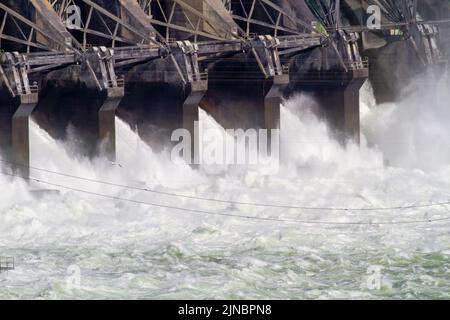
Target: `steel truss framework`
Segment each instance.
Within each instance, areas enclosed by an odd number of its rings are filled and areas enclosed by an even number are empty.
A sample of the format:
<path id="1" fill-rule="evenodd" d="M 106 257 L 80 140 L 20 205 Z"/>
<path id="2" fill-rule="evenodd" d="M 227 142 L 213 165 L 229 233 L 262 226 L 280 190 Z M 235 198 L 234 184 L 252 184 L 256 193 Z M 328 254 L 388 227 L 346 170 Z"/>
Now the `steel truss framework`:
<path id="1" fill-rule="evenodd" d="M 27 17 L 0 2 L 0 45 L 2 49 L 13 47 L 15 52 L 1 53 L 0 79 L 13 96 L 29 95 L 36 91 L 32 84 L 28 84 L 28 74 L 43 73 L 68 65 L 89 62 L 96 75 L 108 77 L 98 82 L 106 84 L 100 88 L 108 90 L 108 84 L 120 85 L 114 75 L 114 68 L 143 63 L 153 59 L 182 53 L 192 58 L 194 74 L 181 73 L 182 79 L 202 79 L 202 70 L 197 65 L 203 60 L 246 51 L 254 56 L 265 78 L 276 76 L 280 70 L 274 62 L 284 55 L 293 55 L 306 49 L 321 46 L 327 42 L 333 46 L 345 69 L 364 68 L 357 45 L 359 32 L 368 31 L 364 27 L 343 25 L 340 16 L 340 0 L 305 0 L 319 21 L 326 27 L 327 33 L 319 33 L 315 27 L 298 18 L 293 12 L 282 7 L 272 0 L 207 0 L 199 1 L 177 0 L 113 0 L 114 6 L 105 6 L 101 0 L 27 0 L 28 4 L 35 7 L 34 16 Z M 387 20 L 393 24 L 386 27 L 404 29 L 405 40 L 411 41 L 414 47 L 425 63 L 434 63 L 443 59 L 437 43 L 438 29 L 433 23 L 422 21 L 417 13 L 417 0 L 366 0 L 366 5 L 375 4 L 379 6 Z M 79 26 L 71 27 L 69 11 L 73 13 L 73 8 L 79 8 L 80 20 Z M 420 34 L 422 41 L 408 35 L 410 30 Z M 276 60 L 265 63 L 261 53 Z M 337 38 L 342 39 L 343 50 L 337 49 Z M 58 22 L 45 20 L 54 19 L 53 15 L 58 18 Z M 92 59 L 101 61 L 96 67 Z M 268 31 L 263 34 L 254 34 L 262 30 Z M 274 65 L 273 72 L 266 66 Z M 109 72 L 98 72 L 105 69 Z"/>
<path id="2" fill-rule="evenodd" d="M 340 0 L 306 0 L 309 7 L 314 14 L 322 25 L 328 28 L 337 27 L 339 23 L 340 17 Z"/>
<path id="3" fill-rule="evenodd" d="M 118 46 L 143 45 L 149 44 L 158 45 L 158 43 L 155 39 L 153 34 L 144 32 L 135 27 L 119 16 L 109 11 L 94 1 L 88 0 L 49 0 L 54 9 L 60 17 L 62 22 L 67 26 L 69 25 L 73 32 L 82 34 L 82 41 L 81 46 L 85 49 L 93 45 L 88 42 L 88 35 L 99 37 L 110 42 L 110 47 L 114 48 Z M 74 14 L 80 25 L 75 25 L 69 20 Z M 94 25 L 94 20 L 101 23 Z M 81 11 L 82 7 L 86 11 Z M 128 37 L 123 35 L 128 33 Z"/>
<path id="4" fill-rule="evenodd" d="M 368 5 L 375 5 L 380 8 L 383 19 L 387 22 L 380 25 L 379 30 L 374 30 L 365 26 L 339 26 L 339 30 L 344 30 L 348 32 L 373 32 L 379 31 L 390 32 L 395 36 L 401 36 L 403 40 L 409 42 L 417 54 L 423 65 L 432 64 L 439 64 L 444 62 L 444 55 L 440 48 L 439 41 L 439 25 L 444 24 L 448 24 L 450 21 L 424 21 L 420 16 L 418 9 L 418 0 L 366 0 L 363 4 L 363 9 L 367 9 Z"/>
<path id="5" fill-rule="evenodd" d="M 389 21 L 394 22 L 398 22 L 415 21 L 417 16 L 417 0 L 403 0 L 399 1 L 385 0 L 368 0 L 368 4 L 372 5 L 376 5 L 380 8 L 382 13 Z"/>
<path id="6" fill-rule="evenodd" d="M 293 12 L 278 5 L 279 1 L 269 0 L 102 0 L 22 0 L 34 8 L 30 18 L 0 2 L 0 46 L 5 52 L 0 52 L 0 81 L 13 98 L 20 97 L 21 103 L 19 124 L 25 127 L 25 118 L 30 115 L 38 100 L 38 88 L 29 82 L 28 75 L 33 74 L 43 79 L 49 71 L 71 65 L 80 67 L 98 91 L 106 92 L 106 100 L 100 111 L 109 117 L 114 117 L 114 112 L 124 94 L 124 84 L 122 79 L 116 77 L 116 70 L 145 63 L 161 57 L 171 59 L 182 82 L 205 92 L 207 80 L 204 73 L 202 62 L 245 52 L 253 57 L 264 78 L 276 81 L 286 79 L 286 69 L 281 63 L 280 55 L 289 57 L 308 49 L 329 45 L 334 49 L 345 71 L 368 68 L 362 61 L 357 44 L 359 30 L 341 24 L 340 13 L 340 0 L 305 0 L 325 29 L 322 33 L 314 26 L 298 18 Z M 428 56 L 435 56 L 435 38 L 438 30 L 417 19 L 415 0 L 403 0 L 407 6 L 391 8 L 396 2 L 389 0 L 369 0 L 382 5 L 383 10 L 387 12 L 392 22 L 410 28 L 414 23 L 429 43 Z M 73 25 L 71 18 L 74 13 L 80 15 L 78 24 Z M 25 155 L 17 163 L 28 163 Z M 192 102 L 193 109 L 199 105 Z M 24 146 L 16 147 L 23 151 Z M 109 135 L 106 129 L 104 135 Z"/>
<path id="7" fill-rule="evenodd" d="M 191 2 L 184 0 L 150 1 L 128 0 L 21 0 L 18 6 L 8 6 L 0 2 L 0 34 L 1 48 L 9 52 L 0 52 L 0 82 L 12 98 L 12 139 L 11 143 L 12 157 L 24 177 L 29 177 L 29 142 L 28 121 L 39 100 L 37 83 L 30 84 L 29 74 L 34 74 L 36 79 L 45 80 L 50 71 L 71 65 L 75 68 L 67 69 L 59 74 L 67 80 L 102 92 L 99 110 L 99 141 L 106 141 L 105 149 L 113 162 L 115 145 L 114 124 L 115 111 L 124 95 L 124 81 L 116 76 L 116 69 L 147 62 L 160 57 L 170 58 L 180 78 L 190 91 L 189 98 L 185 101 L 183 110 L 196 109 L 200 98 L 206 91 L 208 81 L 200 66 L 200 61 L 218 58 L 244 52 L 253 56 L 264 78 L 273 80 L 274 86 L 285 82 L 288 77 L 281 63 L 279 49 L 286 54 L 322 45 L 322 35 L 292 31 L 290 35 L 277 37 L 266 35 L 253 36 L 249 27 L 244 31 L 237 24 L 221 0 L 206 0 Z M 274 25 L 275 34 L 284 27 L 279 22 Z M 275 5 L 270 10 L 279 10 Z M 277 91 L 274 87 L 269 95 Z M 75 21 L 70 21 L 75 13 Z M 253 26 L 258 24 L 249 20 Z M 262 1 L 267 5 L 271 1 Z M 274 97 L 271 101 L 279 101 Z"/>
<path id="8" fill-rule="evenodd" d="M 342 61 L 348 61 L 358 68 L 362 67 L 356 44 L 358 31 L 368 31 L 352 26 L 342 26 L 340 18 L 340 0 L 305 0 L 311 10 L 326 27 L 329 34 L 320 34 L 314 27 L 299 19 L 291 12 L 281 7 L 271 0 L 206 0 L 193 2 L 185 0 L 113 0 L 119 10 L 112 11 L 99 0 L 28 0 L 45 19 L 50 9 L 59 18 L 60 26 L 56 27 L 54 22 L 47 24 L 59 29 L 55 32 L 48 32 L 45 23 L 38 23 L 31 17 L 26 17 L 0 2 L 0 44 L 3 49 L 9 44 L 14 44 L 20 53 L 2 59 L 3 67 L 2 77 L 6 78 L 5 64 L 15 64 L 24 68 L 29 73 L 46 72 L 54 68 L 86 60 L 83 55 L 92 53 L 92 47 L 105 46 L 112 50 L 110 58 L 116 68 L 132 64 L 142 63 L 155 58 L 169 55 L 183 46 L 180 42 L 174 45 L 176 41 L 190 41 L 184 46 L 199 56 L 194 60 L 201 61 L 206 58 L 246 51 L 254 54 L 255 47 L 264 43 L 279 55 L 289 55 L 310 48 L 319 46 L 331 38 L 332 31 L 339 36 L 347 47 L 342 51 L 336 50 Z M 410 28 L 415 24 L 423 36 L 428 63 L 441 57 L 436 42 L 438 28 L 417 19 L 417 0 L 367 0 L 367 4 L 378 4 L 388 19 L 393 23 Z M 79 8 L 80 20 L 79 26 L 69 28 L 69 11 L 73 13 L 73 8 Z M 253 32 L 262 28 L 268 32 L 261 36 L 271 35 L 275 40 L 262 40 Z M 100 43 L 89 43 L 90 39 L 101 39 Z M 335 46 L 334 40 L 330 42 Z"/>
<path id="9" fill-rule="evenodd" d="M 272 36 L 278 36 L 282 34 L 295 35 L 310 33 L 313 31 L 313 27 L 310 25 L 290 14 L 280 6 L 269 0 L 253 0 L 249 1 L 241 0 L 223 0 L 224 5 L 231 11 L 238 11 L 243 13 L 241 15 L 231 14 L 236 21 L 243 23 L 245 34 L 250 37 L 252 30 L 252 26 L 257 26 L 267 28 Z M 259 8 L 264 14 L 263 16 L 255 14 Z"/>
<path id="10" fill-rule="evenodd" d="M 251 47 L 265 42 L 275 54 L 288 54 L 321 45 L 323 39 L 321 35 L 313 34 L 306 24 L 293 17 L 289 17 L 281 8 L 267 0 L 255 0 L 254 5 L 258 3 L 266 8 L 268 21 L 255 20 L 249 15 L 246 30 L 241 29 L 233 19 L 240 20 L 237 16 L 233 16 L 221 0 L 203 0 L 203 12 L 192 6 L 186 0 L 116 0 L 120 8 L 119 12 L 111 12 L 97 1 L 89 0 L 29 0 L 36 7 L 41 6 L 48 10 L 49 4 L 60 20 L 57 32 L 60 37 L 48 33 L 34 22 L 0 3 L 3 21 L 0 31 L 0 40 L 24 45 L 25 49 L 20 53 L 25 55 L 21 61 L 28 73 L 46 72 L 52 69 L 86 60 L 83 56 L 92 54 L 91 48 L 99 44 L 89 42 L 89 37 L 94 36 L 113 50 L 111 57 L 115 65 L 121 67 L 130 64 L 142 63 L 151 59 L 166 55 L 181 46 L 172 44 L 176 39 L 170 38 L 178 32 L 182 32 L 193 45 L 187 44 L 199 57 L 200 62 L 206 56 L 216 57 L 222 54 L 238 53 L 243 51 L 256 52 Z M 291 32 L 291 36 L 279 36 L 276 41 L 252 41 L 258 38 L 253 35 L 251 25 L 271 25 L 275 35 L 281 30 Z M 80 17 L 79 26 L 68 28 L 69 11 L 73 14 L 73 8 L 80 8 L 74 12 L 86 15 Z M 286 29 L 281 23 L 282 18 L 298 24 L 302 30 Z M 9 24 L 16 26 L 17 32 L 12 33 L 4 27 Z M 156 29 L 161 26 L 166 28 L 166 34 L 159 33 Z M 272 21 L 268 10 L 277 15 L 277 21 Z M 68 30 L 69 37 L 60 35 Z M 234 4 L 229 0 L 228 9 Z M 135 25 L 131 21 L 138 21 L 140 25 Z M 44 44 L 42 38 L 48 39 Z M 52 46 L 47 45 L 52 42 Z"/>
<path id="11" fill-rule="evenodd" d="M 112 1 L 92 0 L 27 0 L 35 7 L 36 15 L 41 14 L 40 20 L 34 16 L 26 17 L 0 2 L 0 45 L 6 48 L 8 44 L 15 44 L 19 52 L 2 54 L 0 75 L 5 85 L 13 95 L 30 94 L 35 90 L 27 81 L 28 74 L 42 73 L 71 64 L 87 63 L 98 78 L 99 90 L 114 88 L 120 84 L 115 77 L 113 69 L 143 63 L 156 58 L 174 56 L 173 61 L 181 65 L 180 77 L 188 82 L 205 78 L 199 64 L 202 60 L 243 52 L 252 53 L 266 78 L 277 76 L 283 68 L 279 63 L 281 55 L 293 55 L 306 49 L 321 46 L 327 42 L 334 48 L 345 70 L 366 68 L 359 54 L 357 30 L 351 30 L 352 26 L 342 26 L 340 16 L 340 0 L 305 0 L 311 10 L 327 29 L 328 33 L 319 33 L 315 27 L 298 18 L 292 10 L 285 9 L 272 0 L 206 0 L 198 1 L 176 0 L 116 0 Z M 427 61 L 431 63 L 440 57 L 436 42 L 437 28 L 420 21 L 417 14 L 417 0 L 394 1 L 388 0 L 367 0 L 367 4 L 377 4 L 392 23 L 407 24 L 409 28 L 415 23 L 423 36 Z M 72 13 L 80 14 L 79 25 L 71 25 L 70 17 Z M 175 56 L 180 54 L 190 58 L 188 62 L 183 58 Z M 59 22 L 44 20 L 54 19 L 53 15 L 58 18 Z M 191 75 L 183 66 L 190 66 Z M 419 52 L 418 44 L 412 43 Z M 337 38 L 341 39 L 338 46 Z"/>
<path id="12" fill-rule="evenodd" d="M 163 27 L 164 31 L 162 35 L 166 42 L 176 38 L 178 34 L 183 33 L 190 36 L 190 40 L 197 42 L 201 39 L 216 40 L 223 41 L 238 38 L 240 31 L 230 26 L 226 27 L 226 23 L 218 24 L 212 19 L 211 14 L 221 21 L 228 13 L 224 7 L 218 9 L 217 4 L 221 4 L 219 0 L 212 0 L 212 6 L 210 0 L 205 0 L 202 4 L 202 8 L 197 8 L 191 5 L 189 1 L 183 0 L 138 0 L 139 4 L 142 9 L 150 18 L 151 23 L 156 27 Z"/>
<path id="13" fill-rule="evenodd" d="M 22 53 L 29 53 L 34 50 L 51 51 L 55 51 L 55 48 L 50 47 L 35 40 L 40 36 L 59 44 L 59 49 L 70 47 L 70 45 L 52 37 L 49 33 L 32 21 L 23 16 L 19 13 L 8 7 L 4 4 L 0 2 L 0 15 L 1 19 L 0 32 L 0 48 L 3 48 L 6 44 L 6 42 L 22 45 L 24 48 Z M 12 29 L 7 30 L 6 26 L 13 26 Z"/>

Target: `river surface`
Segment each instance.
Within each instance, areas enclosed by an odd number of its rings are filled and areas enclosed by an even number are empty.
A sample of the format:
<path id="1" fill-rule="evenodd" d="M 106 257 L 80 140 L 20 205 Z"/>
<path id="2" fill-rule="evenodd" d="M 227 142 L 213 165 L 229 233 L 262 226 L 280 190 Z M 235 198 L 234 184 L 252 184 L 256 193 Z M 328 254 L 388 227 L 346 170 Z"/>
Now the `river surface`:
<path id="1" fill-rule="evenodd" d="M 0 175 L 0 256 L 15 257 L 16 269 L 0 275 L 0 298 L 9 299 L 263 299 L 380 299 L 450 299 L 450 214 L 448 205 L 433 205 L 450 201 L 450 113 L 447 85 L 444 81 L 430 90 L 406 92 L 401 104 L 374 106 L 369 84 L 362 89 L 362 118 L 363 134 L 361 148 L 350 142 L 345 148 L 331 138 L 328 128 L 310 112 L 314 104 L 308 97 L 299 96 L 285 102 L 282 111 L 281 164 L 277 173 L 267 173 L 263 167 L 203 168 L 197 170 L 172 162 L 168 151 L 156 153 L 139 139 L 133 130 L 117 119 L 118 161 L 113 163 L 100 159 L 89 160 L 75 155 L 76 137 L 65 143 L 54 140 L 34 123 L 31 124 L 32 166 L 46 171 L 32 169 L 32 176 L 40 180 L 28 185 L 18 179 Z M 205 112 L 200 118 L 205 127 L 219 127 Z M 193 199 L 179 195 L 226 200 L 230 203 Z M 60 193 L 35 194 L 38 189 L 60 189 Z M 281 207 L 238 204 L 234 202 L 275 205 Z M 119 185 L 102 184 L 84 179 L 98 180 Z M 177 210 L 173 206 L 195 211 Z M 285 208 L 281 206 L 310 208 Z"/>

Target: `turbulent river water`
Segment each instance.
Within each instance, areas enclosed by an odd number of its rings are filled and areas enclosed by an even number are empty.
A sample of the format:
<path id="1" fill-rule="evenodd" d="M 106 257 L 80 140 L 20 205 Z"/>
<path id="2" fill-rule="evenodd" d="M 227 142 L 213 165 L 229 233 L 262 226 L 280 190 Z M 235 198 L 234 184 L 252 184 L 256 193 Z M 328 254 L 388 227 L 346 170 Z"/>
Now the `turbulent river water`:
<path id="1" fill-rule="evenodd" d="M 432 204 L 450 201 L 450 112 L 446 80 L 425 84 L 412 84 L 400 104 L 375 106 L 369 84 L 362 89 L 362 145 L 349 143 L 345 148 L 331 138 L 327 126 L 310 112 L 314 104 L 308 97 L 299 96 L 285 102 L 282 110 L 281 165 L 278 173 L 267 175 L 262 168 L 237 168 L 215 170 L 197 169 L 173 163 L 168 152 L 154 153 L 123 121 L 117 120 L 118 159 L 115 164 L 99 159 L 90 160 L 76 156 L 71 143 L 55 141 L 34 123 L 31 124 L 32 166 L 46 171 L 32 169 L 32 177 L 54 184 L 46 185 L 36 181 L 29 185 L 5 175 L 0 175 L 0 256 L 15 257 L 16 270 L 0 274 L 0 299 L 31 298 L 70 299 L 74 298 L 189 299 L 232 299 L 433 298 L 450 298 L 450 206 Z M 195 200 L 166 193 L 283 206 L 312 207 L 318 209 L 269 207 Z M 200 118 L 205 127 L 219 127 L 205 112 Z M 35 194 L 38 189 L 60 189 L 60 193 Z M 194 209 L 199 212 L 181 211 L 148 204 Z M 105 181 L 124 186 L 106 185 L 73 177 Z M 89 191 L 96 194 L 81 193 L 76 190 Z M 63 177 L 52 172 L 70 174 Z M 147 188 L 157 192 L 137 190 Z M 128 200 L 106 198 L 100 195 Z"/>

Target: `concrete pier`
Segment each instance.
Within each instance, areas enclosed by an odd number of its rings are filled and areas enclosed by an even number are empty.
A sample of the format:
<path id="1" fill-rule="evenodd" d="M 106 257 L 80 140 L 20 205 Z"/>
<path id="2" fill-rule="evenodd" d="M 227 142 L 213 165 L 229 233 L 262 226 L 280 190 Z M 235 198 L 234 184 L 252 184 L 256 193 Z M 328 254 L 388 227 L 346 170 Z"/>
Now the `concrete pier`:
<path id="1" fill-rule="evenodd" d="M 359 143 L 360 139 L 360 89 L 368 77 L 368 71 L 367 64 L 357 68 L 352 64 L 347 61 L 340 60 L 336 57 L 335 52 L 332 48 L 323 48 L 295 58 L 291 62 L 291 74 L 290 72 L 291 83 L 285 94 L 289 96 L 300 93 L 305 94 L 313 98 L 320 109 L 314 110 L 320 117 L 327 120 L 334 135 L 340 142 L 344 143 L 350 139 Z"/>
<path id="2" fill-rule="evenodd" d="M 315 83 L 311 81 L 307 83 L 297 83 L 298 92 L 301 92 L 311 96 L 320 107 L 319 115 L 328 121 L 335 137 L 340 141 L 344 143 L 345 141 L 352 140 L 359 144 L 360 140 L 360 104 L 359 100 L 360 96 L 359 92 L 361 87 L 367 79 L 367 73 L 359 72 L 348 72 L 350 73 L 340 75 L 341 79 L 338 77 L 331 82 L 325 83 Z"/>
<path id="3" fill-rule="evenodd" d="M 440 0 L 404 1 L 388 1 L 378 3 L 381 7 L 380 28 L 368 29 L 366 23 L 370 16 L 367 12 L 370 2 L 358 0 L 347 0 L 348 5 L 343 7 L 341 13 L 350 24 L 354 26 L 352 30 L 359 30 L 361 35 L 360 48 L 361 55 L 368 58 L 370 62 L 369 78 L 373 87 L 376 100 L 378 104 L 395 102 L 402 98 L 401 94 L 411 83 L 423 77 L 423 75 L 432 70 L 437 74 L 442 74 L 447 70 L 445 52 L 448 47 L 446 43 L 448 39 L 448 23 L 427 23 L 427 21 L 444 21 L 450 17 L 449 5 Z"/>
<path id="4" fill-rule="evenodd" d="M 280 129 L 280 106 L 282 99 L 297 93 L 306 93 L 314 97 L 320 107 L 318 113 L 328 121 L 339 141 L 359 140 L 359 90 L 369 74 L 362 52 L 374 59 L 374 68 L 386 73 L 389 68 L 379 57 L 389 49 L 371 48 L 368 36 L 374 34 L 357 24 L 364 20 L 365 5 L 356 0 L 337 8 L 335 1 L 322 8 L 327 18 L 315 10 L 311 0 L 252 0 L 247 2 L 212 0 L 170 0 L 160 4 L 150 0 L 81 0 L 65 1 L 31 0 L 27 2 L 0 0 L 0 17 L 3 26 L 0 30 L 1 47 L 0 138 L 2 148 L 19 166 L 26 167 L 30 164 L 28 122 L 31 114 L 44 129 L 57 139 L 66 139 L 69 131 L 73 129 L 80 152 L 90 156 L 104 154 L 111 160 L 115 160 L 115 115 L 119 116 L 137 130 L 143 139 L 157 149 L 169 145 L 173 130 L 184 128 L 196 139 L 194 123 L 199 120 L 199 105 L 226 129 Z M 390 38 L 381 44 L 386 48 L 408 46 L 420 61 L 427 63 L 440 60 L 441 56 L 437 43 L 437 28 L 416 21 L 409 8 L 400 8 L 408 19 L 399 27 L 403 35 L 396 40 L 391 37 L 391 30 L 384 30 L 380 36 Z M 73 24 L 67 11 L 72 4 L 78 7 L 76 11 L 78 26 Z M 199 157 L 194 140 L 191 155 L 194 163 Z M 24 168 L 23 175 L 28 176 L 29 172 Z"/>
<path id="5" fill-rule="evenodd" d="M 183 129 L 187 130 L 190 134 L 191 138 L 191 164 L 198 164 L 200 160 L 199 148 L 200 144 L 200 133 L 195 131 L 200 129 L 195 126 L 200 122 L 199 115 L 199 109 L 200 103 L 204 96 L 207 91 L 207 82 L 201 82 L 193 85 L 188 91 L 189 92 L 188 96 L 183 104 Z"/>
<path id="6" fill-rule="evenodd" d="M 4 257 L 0 256 L 0 273 L 10 271 L 15 269 L 15 259 L 12 257 Z"/>
<path id="7" fill-rule="evenodd" d="M 118 116 L 128 123 L 132 128 L 136 128 L 140 136 L 149 144 L 157 150 L 160 150 L 166 146 L 170 145 L 171 136 L 173 131 L 183 128 L 190 132 L 192 139 L 197 136 L 194 133 L 194 123 L 199 120 L 199 113 L 198 108 L 201 101 L 208 88 L 208 82 L 206 76 L 191 68 L 191 58 L 186 65 L 183 59 L 176 59 L 176 49 L 168 58 L 154 60 L 144 65 L 138 66 L 127 72 L 126 77 L 126 94 L 118 109 Z M 192 158 L 197 157 L 192 149 Z"/>
<path id="8" fill-rule="evenodd" d="M 1 99 L 0 108 L 0 147 L 5 161 L 9 161 L 16 175 L 27 178 L 29 176 L 30 156 L 30 148 L 29 125 L 30 117 L 37 104 L 37 93 L 33 93 L 13 99 Z"/>
<path id="9" fill-rule="evenodd" d="M 280 107 L 282 99 L 284 87 L 288 85 L 288 76 L 284 75 L 277 75 L 272 78 L 266 79 L 258 67 L 257 64 L 251 57 L 242 55 L 234 57 L 233 62 L 226 61 L 220 62 L 209 69 L 209 89 L 204 99 L 201 103 L 201 107 L 207 111 L 222 126 L 227 129 L 280 129 Z"/>
<path id="10" fill-rule="evenodd" d="M 116 111 L 123 95 L 121 92 L 102 92 L 74 86 L 69 88 L 58 87 L 47 83 L 48 87 L 42 92 L 42 96 L 34 114 L 34 118 L 41 127 L 50 133 L 53 138 L 64 141 L 68 138 L 68 134 L 75 135 L 69 138 L 75 143 L 74 149 L 79 151 L 81 155 L 93 156 L 101 154 L 111 161 L 115 161 L 116 155 L 116 140 L 115 121 Z"/>

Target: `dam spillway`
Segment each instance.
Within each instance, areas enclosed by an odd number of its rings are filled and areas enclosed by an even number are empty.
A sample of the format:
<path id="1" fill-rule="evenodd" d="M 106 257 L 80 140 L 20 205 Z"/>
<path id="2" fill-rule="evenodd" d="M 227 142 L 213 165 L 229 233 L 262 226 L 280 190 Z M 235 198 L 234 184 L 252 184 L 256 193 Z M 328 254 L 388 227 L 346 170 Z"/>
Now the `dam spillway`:
<path id="1" fill-rule="evenodd" d="M 382 41 L 393 43 L 391 53 L 407 46 L 413 58 L 421 61 L 424 66 L 442 63 L 442 54 L 435 38 L 438 31 L 434 26 L 417 23 L 414 2 L 406 0 L 397 7 L 399 15 L 384 14 L 383 18 L 397 23 L 402 35 L 392 33 L 392 28 L 373 32 L 370 38 L 364 23 L 366 9 L 373 1 L 228 0 L 0 0 L 1 36 L 0 146 L 23 177 L 28 177 L 30 160 L 29 143 L 29 119 L 32 114 L 40 126 L 57 139 L 64 139 L 70 125 L 81 139 L 83 152 L 90 155 L 101 152 L 114 162 L 116 133 L 114 120 L 116 115 L 130 124 L 149 143 L 166 143 L 175 129 L 184 128 L 194 136 L 194 126 L 199 117 L 199 107 L 203 108 L 224 128 L 280 129 L 280 105 L 283 98 L 301 92 L 309 93 L 317 100 L 321 115 L 329 121 L 339 140 L 359 139 L 359 89 L 370 75 L 366 55 L 378 63 L 379 47 L 373 44 Z M 385 100 L 390 94 L 379 93 Z"/>

